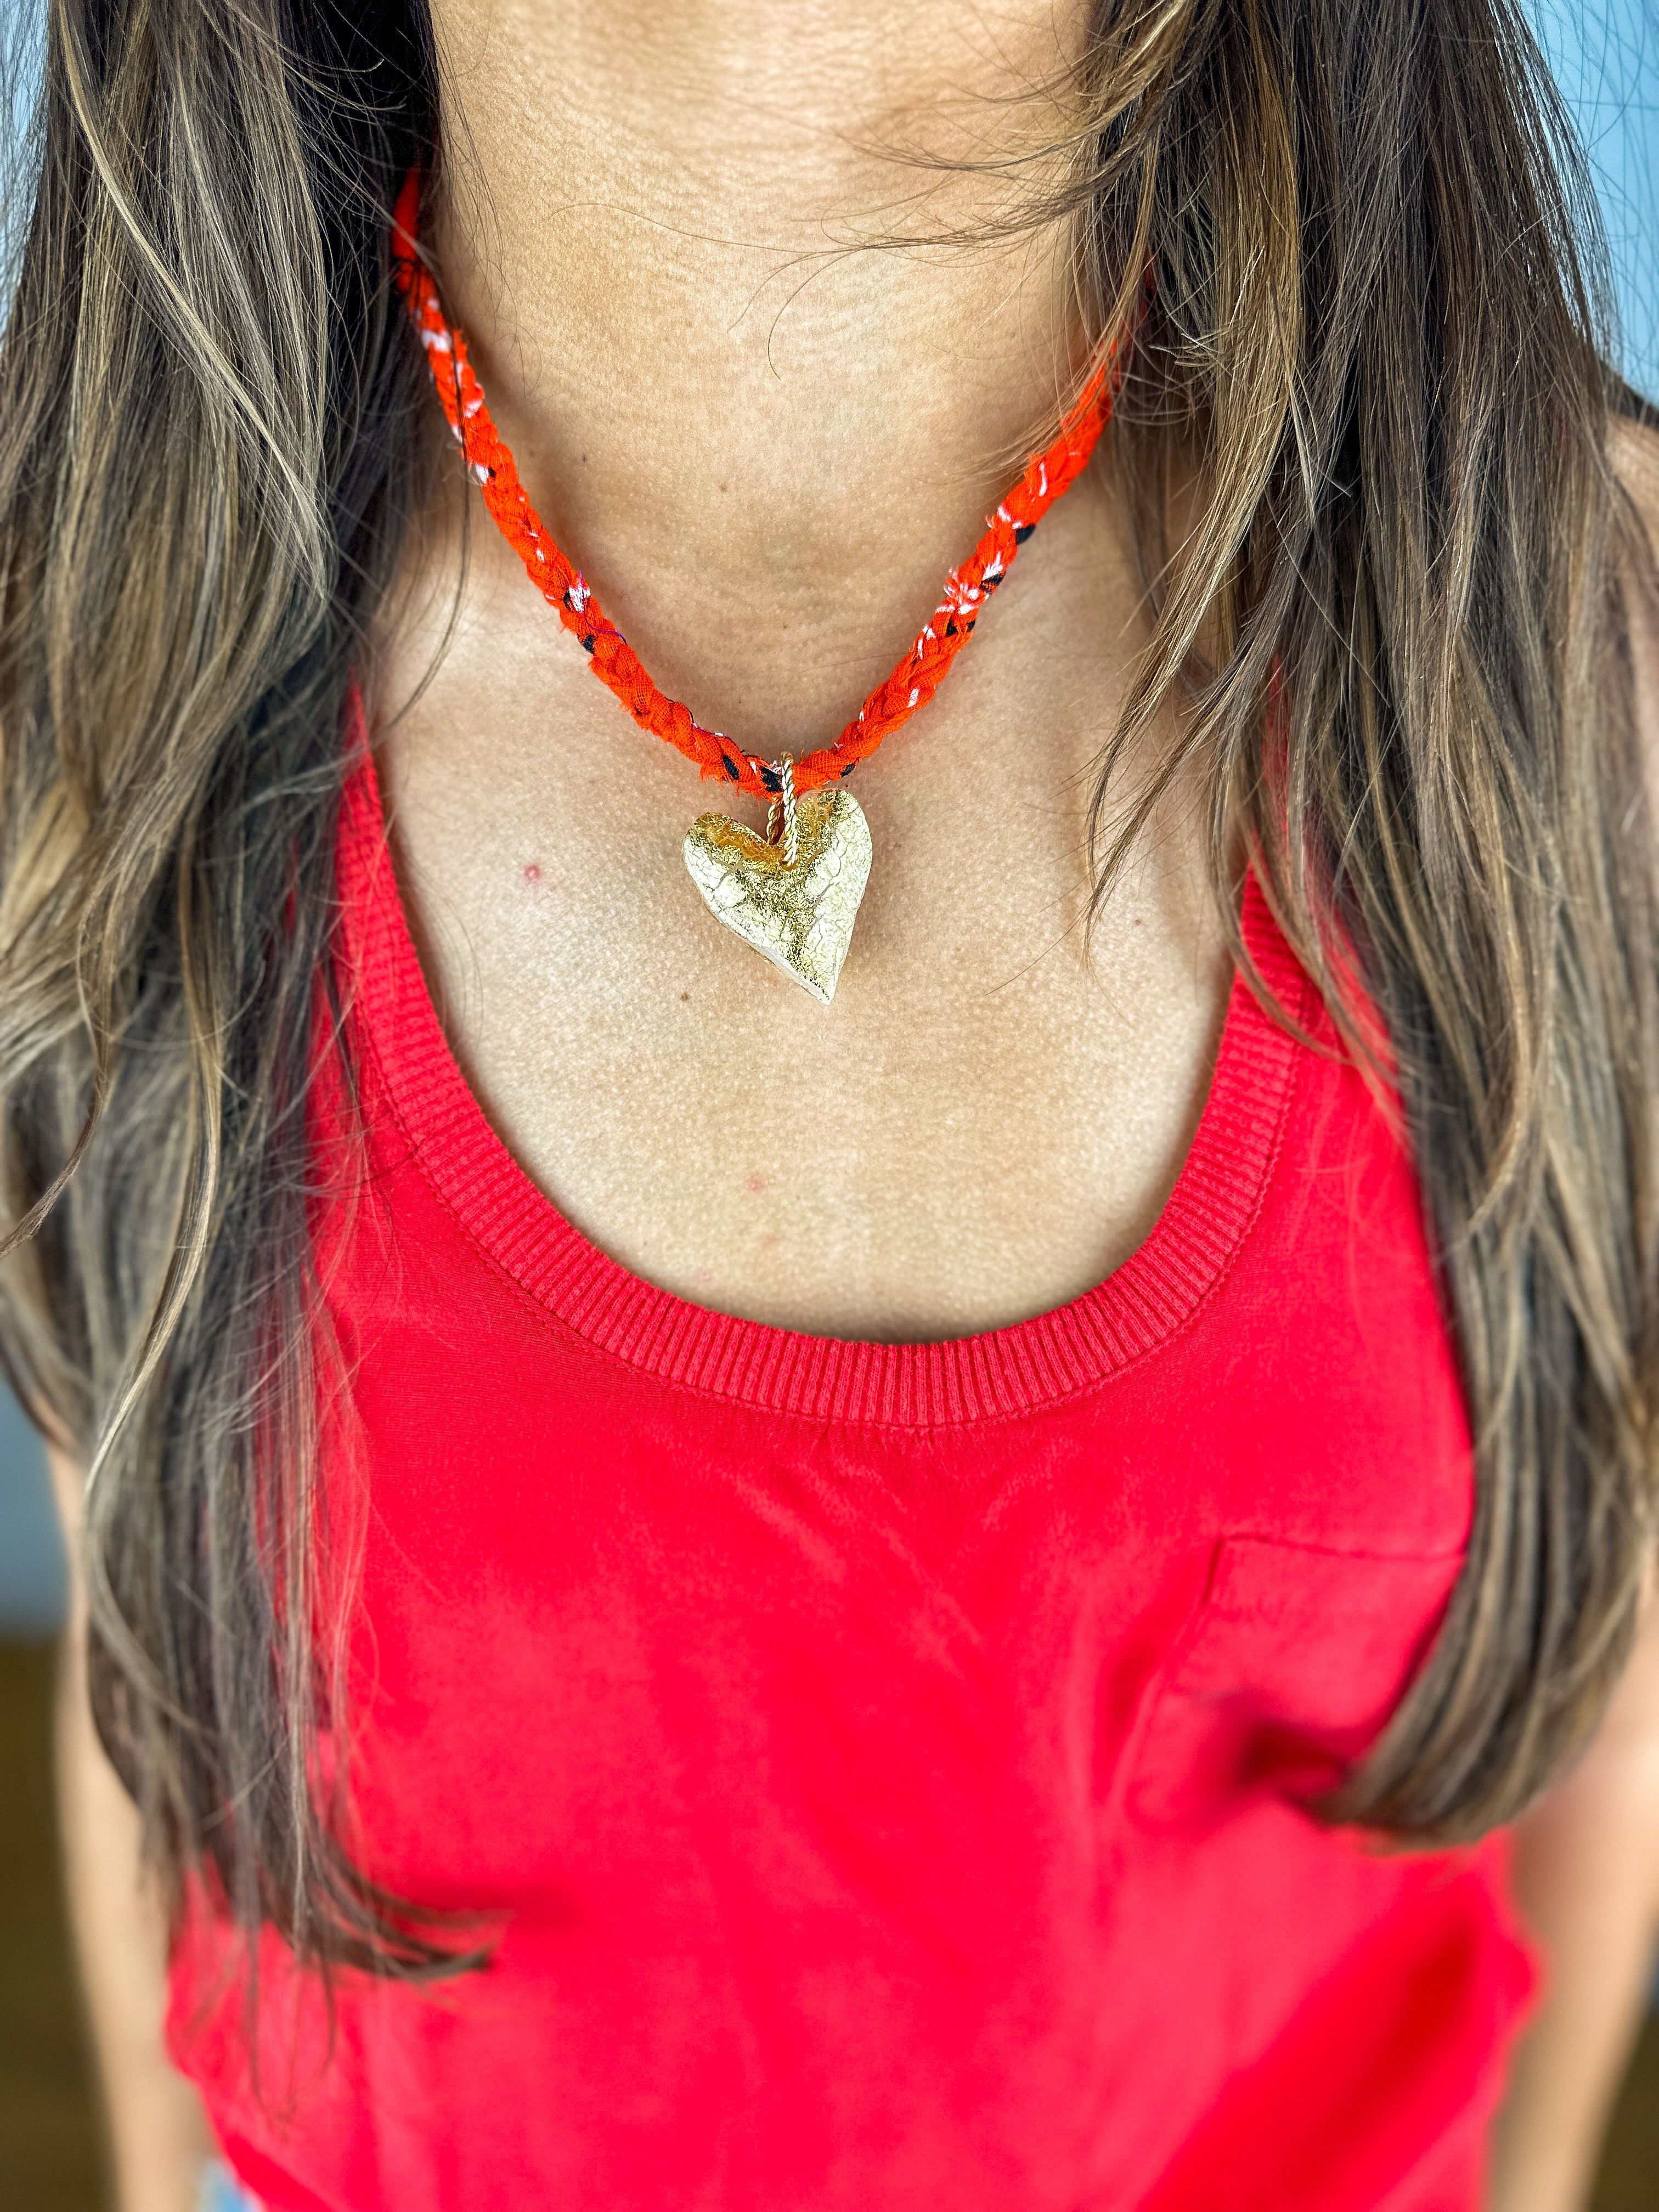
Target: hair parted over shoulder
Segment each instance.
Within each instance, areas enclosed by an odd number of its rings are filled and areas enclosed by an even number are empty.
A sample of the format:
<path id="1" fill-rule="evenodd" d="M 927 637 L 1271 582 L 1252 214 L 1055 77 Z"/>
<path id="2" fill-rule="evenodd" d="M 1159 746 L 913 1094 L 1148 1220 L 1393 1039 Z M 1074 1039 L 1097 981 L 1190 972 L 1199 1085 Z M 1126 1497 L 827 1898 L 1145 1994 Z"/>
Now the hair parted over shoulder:
<path id="1" fill-rule="evenodd" d="M 1659 1454 L 1659 907 L 1632 675 L 1632 631 L 1654 595 L 1653 555 L 1613 465 L 1615 423 L 1646 411 L 1615 374 L 1594 204 L 1569 129 L 1513 0 L 1102 0 L 1066 103 L 1065 215 L 1101 344 L 1135 319 L 1113 433 L 1140 538 L 1154 629 L 1096 793 L 1098 895 L 1170 778 L 1200 773 L 1216 895 L 1231 924 L 1241 832 L 1291 941 L 1363 1053 L 1352 965 L 1386 1020 L 1477 1439 L 1476 1511 L 1467 1563 L 1439 1638 L 1385 1736 L 1327 1811 L 1413 1840 L 1469 1837 L 1519 1811 L 1585 1736 L 1627 1650 L 1651 1549 Z M 20 1389 L 89 1469 L 85 1534 L 95 1713 L 165 1877 L 205 1873 L 247 1928 L 272 1921 L 304 1958 L 428 1975 L 477 1954 L 354 1868 L 313 1753 L 343 1694 L 337 1650 L 313 1648 L 319 1337 L 307 1246 L 305 1097 L 328 970 L 343 710 L 417 495 L 423 369 L 390 288 L 388 214 L 409 165 L 441 155 L 437 87 L 422 0 L 344 7 L 262 0 L 52 0 L 36 190 L 0 367 L 0 1194 L 11 1239 L 0 1285 L 0 1344 Z M 1176 696 L 1180 736 L 1152 787 L 1130 787 L 1127 742 Z M 1177 544 L 1166 529 L 1172 486 L 1196 469 L 1196 521 Z"/>

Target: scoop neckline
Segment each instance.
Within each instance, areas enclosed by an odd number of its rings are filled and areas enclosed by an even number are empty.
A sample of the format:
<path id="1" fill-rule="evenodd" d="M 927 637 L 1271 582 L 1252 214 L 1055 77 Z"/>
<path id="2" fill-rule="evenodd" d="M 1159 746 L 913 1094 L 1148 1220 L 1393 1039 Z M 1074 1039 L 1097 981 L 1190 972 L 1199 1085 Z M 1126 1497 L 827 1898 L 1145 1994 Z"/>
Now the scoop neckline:
<path id="1" fill-rule="evenodd" d="M 422 967 L 394 868 L 379 776 L 359 704 L 354 757 L 343 795 L 337 861 L 341 932 L 352 1028 L 367 1052 L 416 1164 L 466 1237 L 533 1303 L 587 1345 L 669 1386 L 776 1415 L 915 1431 L 1003 1419 L 1070 1401 L 1110 1382 L 1180 1332 L 1218 1288 L 1257 1216 L 1272 1176 L 1301 1049 L 1295 1037 L 1267 1013 L 1242 975 L 1233 977 L 1207 1093 L 1176 1182 L 1146 1239 L 1100 1282 L 1065 1304 L 1001 1328 L 937 1341 L 894 1342 L 817 1336 L 702 1307 L 635 1273 L 580 1232 L 520 1165 L 491 1124 L 450 1046 Z M 1311 988 L 1250 875 L 1240 909 L 1244 942 L 1273 997 L 1294 1018 L 1306 1020 Z"/>

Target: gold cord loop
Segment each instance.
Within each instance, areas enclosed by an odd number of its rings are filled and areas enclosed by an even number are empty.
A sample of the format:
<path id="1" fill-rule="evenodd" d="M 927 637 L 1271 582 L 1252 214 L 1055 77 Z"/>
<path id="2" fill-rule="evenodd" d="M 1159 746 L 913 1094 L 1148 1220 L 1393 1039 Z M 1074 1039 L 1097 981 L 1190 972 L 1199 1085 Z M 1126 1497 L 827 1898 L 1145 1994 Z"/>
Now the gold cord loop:
<path id="1" fill-rule="evenodd" d="M 781 812 L 781 842 L 785 867 L 792 868 L 796 865 L 799 851 L 799 831 L 796 798 L 794 790 L 793 756 L 786 754 L 770 765 L 781 781 L 781 796 L 773 799 L 768 811 L 767 841 L 775 845 L 780 843 L 779 817 Z"/>

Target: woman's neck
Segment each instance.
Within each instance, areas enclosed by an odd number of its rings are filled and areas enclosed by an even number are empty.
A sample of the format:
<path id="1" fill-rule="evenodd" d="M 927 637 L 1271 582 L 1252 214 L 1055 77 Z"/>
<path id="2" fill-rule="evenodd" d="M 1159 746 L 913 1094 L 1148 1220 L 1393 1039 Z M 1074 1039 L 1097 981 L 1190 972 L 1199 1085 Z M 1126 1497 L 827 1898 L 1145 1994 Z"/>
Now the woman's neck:
<path id="1" fill-rule="evenodd" d="M 617 0 L 600 9 L 500 0 L 433 0 L 445 104 L 446 173 L 432 240 L 452 309 L 468 330 L 496 419 L 550 526 L 587 570 L 662 682 L 722 726 L 830 735 L 887 666 L 1047 421 L 1079 358 L 1068 233 L 1053 222 L 1002 246 L 905 244 L 1006 219 L 1044 163 L 1000 176 L 919 165 L 1029 151 L 1060 135 L 1066 117 L 1032 88 L 1054 82 L 1083 40 L 1086 7 L 1016 0 L 966 19 L 958 0 Z M 740 653 L 710 653 L 709 636 L 741 632 Z"/>

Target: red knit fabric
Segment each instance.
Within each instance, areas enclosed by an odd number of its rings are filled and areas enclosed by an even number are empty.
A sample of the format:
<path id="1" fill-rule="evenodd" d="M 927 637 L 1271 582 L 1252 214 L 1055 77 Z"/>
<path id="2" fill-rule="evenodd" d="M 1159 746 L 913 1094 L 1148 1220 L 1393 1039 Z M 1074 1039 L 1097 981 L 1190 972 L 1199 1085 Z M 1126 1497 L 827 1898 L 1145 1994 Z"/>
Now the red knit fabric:
<path id="1" fill-rule="evenodd" d="M 441 406 L 489 513 L 561 621 L 588 653 L 592 669 L 641 727 L 675 746 L 708 778 L 722 780 L 758 798 L 775 796 L 781 784 L 771 763 L 745 754 L 730 737 L 698 724 L 687 707 L 661 692 L 620 631 L 605 613 L 591 586 L 562 551 L 527 496 L 510 450 L 494 423 L 462 330 L 449 323 L 435 283 L 418 252 L 421 176 L 411 171 L 400 195 L 392 228 L 394 275 L 423 347 Z M 1040 520 L 1088 465 L 1110 410 L 1120 349 L 1115 345 L 1097 362 L 1049 447 L 1034 457 L 994 513 L 971 556 L 946 578 L 939 605 L 911 647 L 834 741 L 794 763 L 793 782 L 799 794 L 844 777 L 931 698 L 975 628 L 980 614 Z"/>
<path id="2" fill-rule="evenodd" d="M 343 1976 L 334 2021 L 273 1936 L 264 1939 L 260 2102 L 252 2090 L 234 1948 L 198 1898 L 174 1949 L 170 2035 L 243 2179 L 276 2212 L 1476 2212 L 1483 2130 L 1529 1977 L 1503 1904 L 1502 1850 L 1386 1855 L 1310 1819 L 1303 1802 L 1371 1741 L 1431 1638 L 1455 1574 L 1472 1507 L 1468 1431 L 1425 1247 L 1412 1164 L 1351 1068 L 1292 1042 L 1236 987 L 1206 1106 L 1176 1188 L 1140 1250 L 1087 1296 L 1012 1328 L 926 1346 L 822 1340 L 701 1310 L 641 1281 L 594 1248 L 518 1170 L 485 1121 L 441 1034 L 398 901 L 372 770 L 361 770 L 345 805 L 340 880 L 365 1148 L 321 1101 L 317 1121 L 319 1257 L 348 1378 L 328 1410 L 330 1540 L 362 1573 L 350 1634 L 355 1843 L 369 1870 L 406 1896 L 492 1915 L 500 1943 L 489 1970 L 424 1990 Z M 1244 930 L 1268 983 L 1329 1035 L 1254 891 Z"/>

